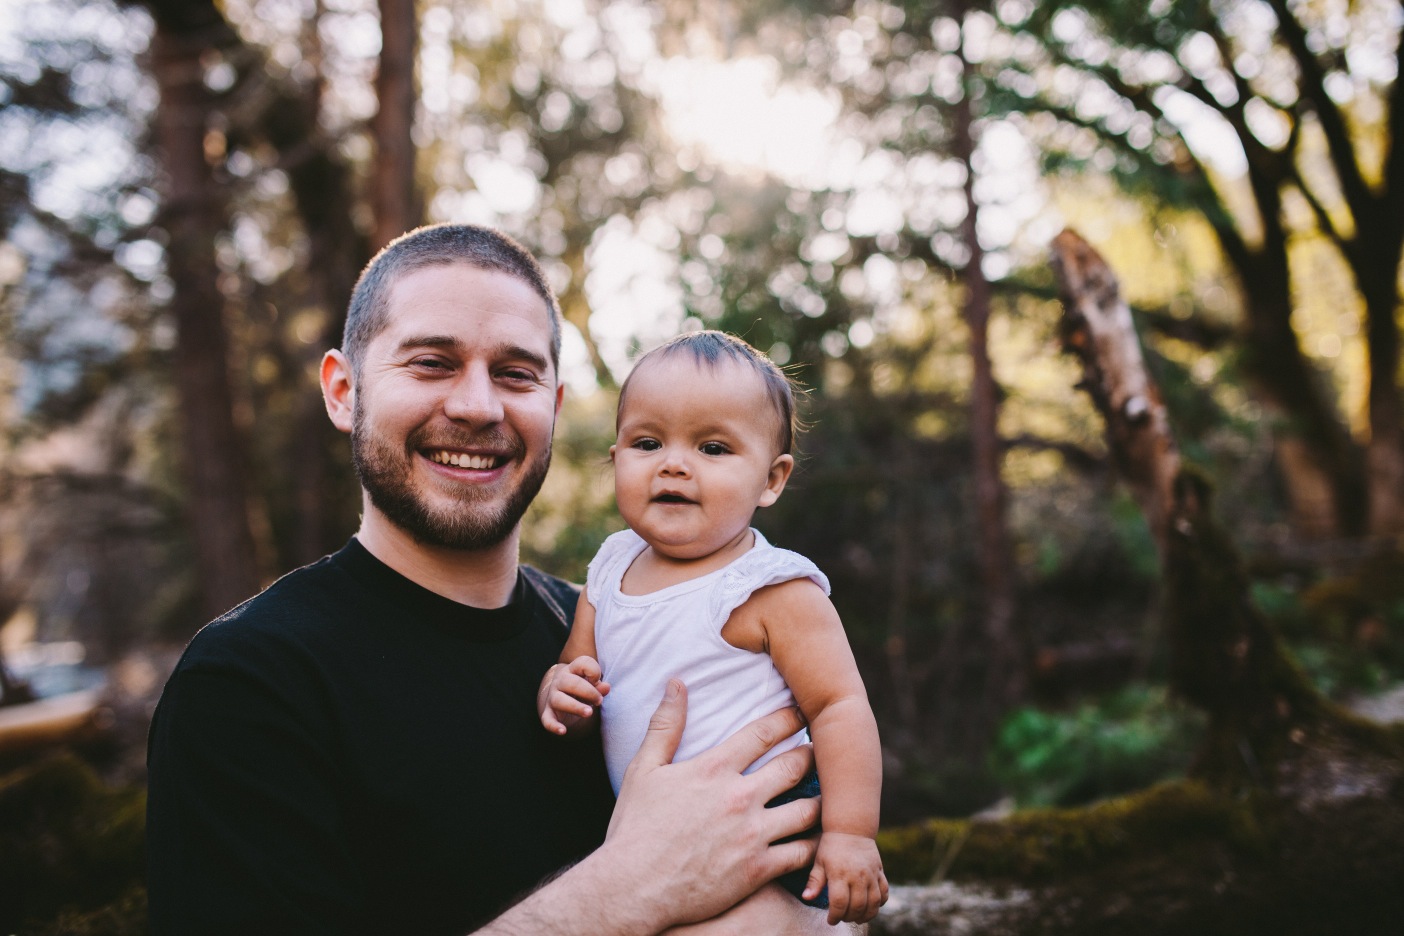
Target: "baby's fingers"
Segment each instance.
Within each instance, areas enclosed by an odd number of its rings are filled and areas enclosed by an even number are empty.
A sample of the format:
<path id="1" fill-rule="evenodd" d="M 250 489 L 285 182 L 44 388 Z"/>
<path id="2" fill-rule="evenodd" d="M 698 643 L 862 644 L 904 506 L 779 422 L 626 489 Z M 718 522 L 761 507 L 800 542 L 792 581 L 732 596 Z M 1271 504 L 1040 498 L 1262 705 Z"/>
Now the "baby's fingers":
<path id="1" fill-rule="evenodd" d="M 594 685 L 588 681 L 578 676 L 564 673 L 555 685 L 555 691 L 576 699 L 586 705 L 591 706 L 599 705 L 603 700 L 603 693 Z"/>
<path id="2" fill-rule="evenodd" d="M 874 917 L 880 904 L 877 891 L 876 882 L 865 877 L 854 883 L 850 891 L 849 909 L 844 921 L 855 923 L 866 923 Z"/>
<path id="3" fill-rule="evenodd" d="M 842 918 L 845 922 L 862 924 L 871 921 L 888 899 L 887 884 L 883 873 L 879 870 L 875 876 L 865 873 L 848 883 L 847 911 Z M 831 882 L 830 889 L 832 895 L 834 887 Z"/>
<path id="4" fill-rule="evenodd" d="M 557 716 L 574 716 L 580 718 L 589 718 L 593 713 L 592 706 L 568 693 L 557 689 L 550 697 L 549 710 L 554 710 Z"/>
<path id="5" fill-rule="evenodd" d="M 598 683 L 602 678 L 602 670 L 597 660 L 589 656 L 580 656 L 569 662 L 568 671 L 587 680 L 592 684 Z"/>
<path id="6" fill-rule="evenodd" d="M 562 723 L 556 715 L 552 708 L 549 705 L 542 710 L 540 717 L 541 722 L 546 729 L 552 733 L 560 735 L 566 734 L 568 730 L 566 725 Z"/>
<path id="7" fill-rule="evenodd" d="M 829 906 L 827 920 L 830 925 L 835 925 L 842 921 L 850 919 L 850 910 L 851 894 L 848 881 L 842 878 L 834 878 L 828 881 L 828 892 Z"/>

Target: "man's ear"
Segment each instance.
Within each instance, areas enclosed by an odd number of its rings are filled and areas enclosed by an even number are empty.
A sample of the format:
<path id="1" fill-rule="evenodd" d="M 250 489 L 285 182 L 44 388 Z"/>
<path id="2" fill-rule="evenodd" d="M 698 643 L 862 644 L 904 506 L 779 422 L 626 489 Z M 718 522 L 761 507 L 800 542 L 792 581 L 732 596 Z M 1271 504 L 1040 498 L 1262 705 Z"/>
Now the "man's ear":
<path id="1" fill-rule="evenodd" d="M 768 507 L 777 501 L 793 471 L 794 459 L 791 454 L 783 454 L 776 457 L 769 469 L 766 487 L 758 499 L 757 507 Z"/>
<path id="2" fill-rule="evenodd" d="M 330 420 L 337 429 L 348 434 L 352 431 L 355 400 L 355 393 L 352 367 L 340 350 L 327 351 L 321 362 L 320 379 L 324 401 Z"/>

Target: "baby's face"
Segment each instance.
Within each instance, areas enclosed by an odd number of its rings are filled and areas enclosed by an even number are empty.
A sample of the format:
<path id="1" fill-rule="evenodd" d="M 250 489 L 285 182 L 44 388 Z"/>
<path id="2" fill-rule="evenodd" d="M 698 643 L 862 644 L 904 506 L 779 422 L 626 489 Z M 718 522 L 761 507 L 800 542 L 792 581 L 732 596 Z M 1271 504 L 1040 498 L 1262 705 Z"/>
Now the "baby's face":
<path id="1" fill-rule="evenodd" d="M 747 529 L 755 509 L 776 501 L 794 464 L 791 456 L 778 453 L 779 414 L 768 396 L 761 376 L 742 364 L 727 359 L 710 366 L 683 353 L 646 361 L 631 377 L 620 414 L 617 441 L 611 449 L 619 511 L 629 526 L 657 551 L 673 559 L 701 559 L 726 546 Z"/>

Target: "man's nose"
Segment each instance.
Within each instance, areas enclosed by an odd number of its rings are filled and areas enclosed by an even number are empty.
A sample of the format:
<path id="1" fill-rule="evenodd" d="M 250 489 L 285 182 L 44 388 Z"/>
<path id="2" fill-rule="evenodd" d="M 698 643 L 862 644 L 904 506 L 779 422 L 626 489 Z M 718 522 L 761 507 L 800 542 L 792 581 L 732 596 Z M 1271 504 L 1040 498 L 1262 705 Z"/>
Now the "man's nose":
<path id="1" fill-rule="evenodd" d="M 443 406 L 445 415 L 452 420 L 475 426 L 491 425 L 503 421 L 504 410 L 500 388 L 496 386 L 486 368 L 467 368 L 451 383 Z"/>

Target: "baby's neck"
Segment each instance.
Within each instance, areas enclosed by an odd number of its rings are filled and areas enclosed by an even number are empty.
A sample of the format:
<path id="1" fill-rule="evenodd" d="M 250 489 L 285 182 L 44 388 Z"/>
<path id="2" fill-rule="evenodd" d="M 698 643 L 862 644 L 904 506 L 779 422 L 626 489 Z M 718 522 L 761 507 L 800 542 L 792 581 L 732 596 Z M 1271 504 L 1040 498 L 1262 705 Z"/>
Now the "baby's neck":
<path id="1" fill-rule="evenodd" d="M 755 535 L 748 527 L 724 546 L 704 556 L 692 557 L 671 556 L 651 545 L 645 548 L 624 573 L 620 587 L 624 594 L 633 596 L 646 595 L 708 574 L 724 567 L 751 549 L 755 541 Z"/>

